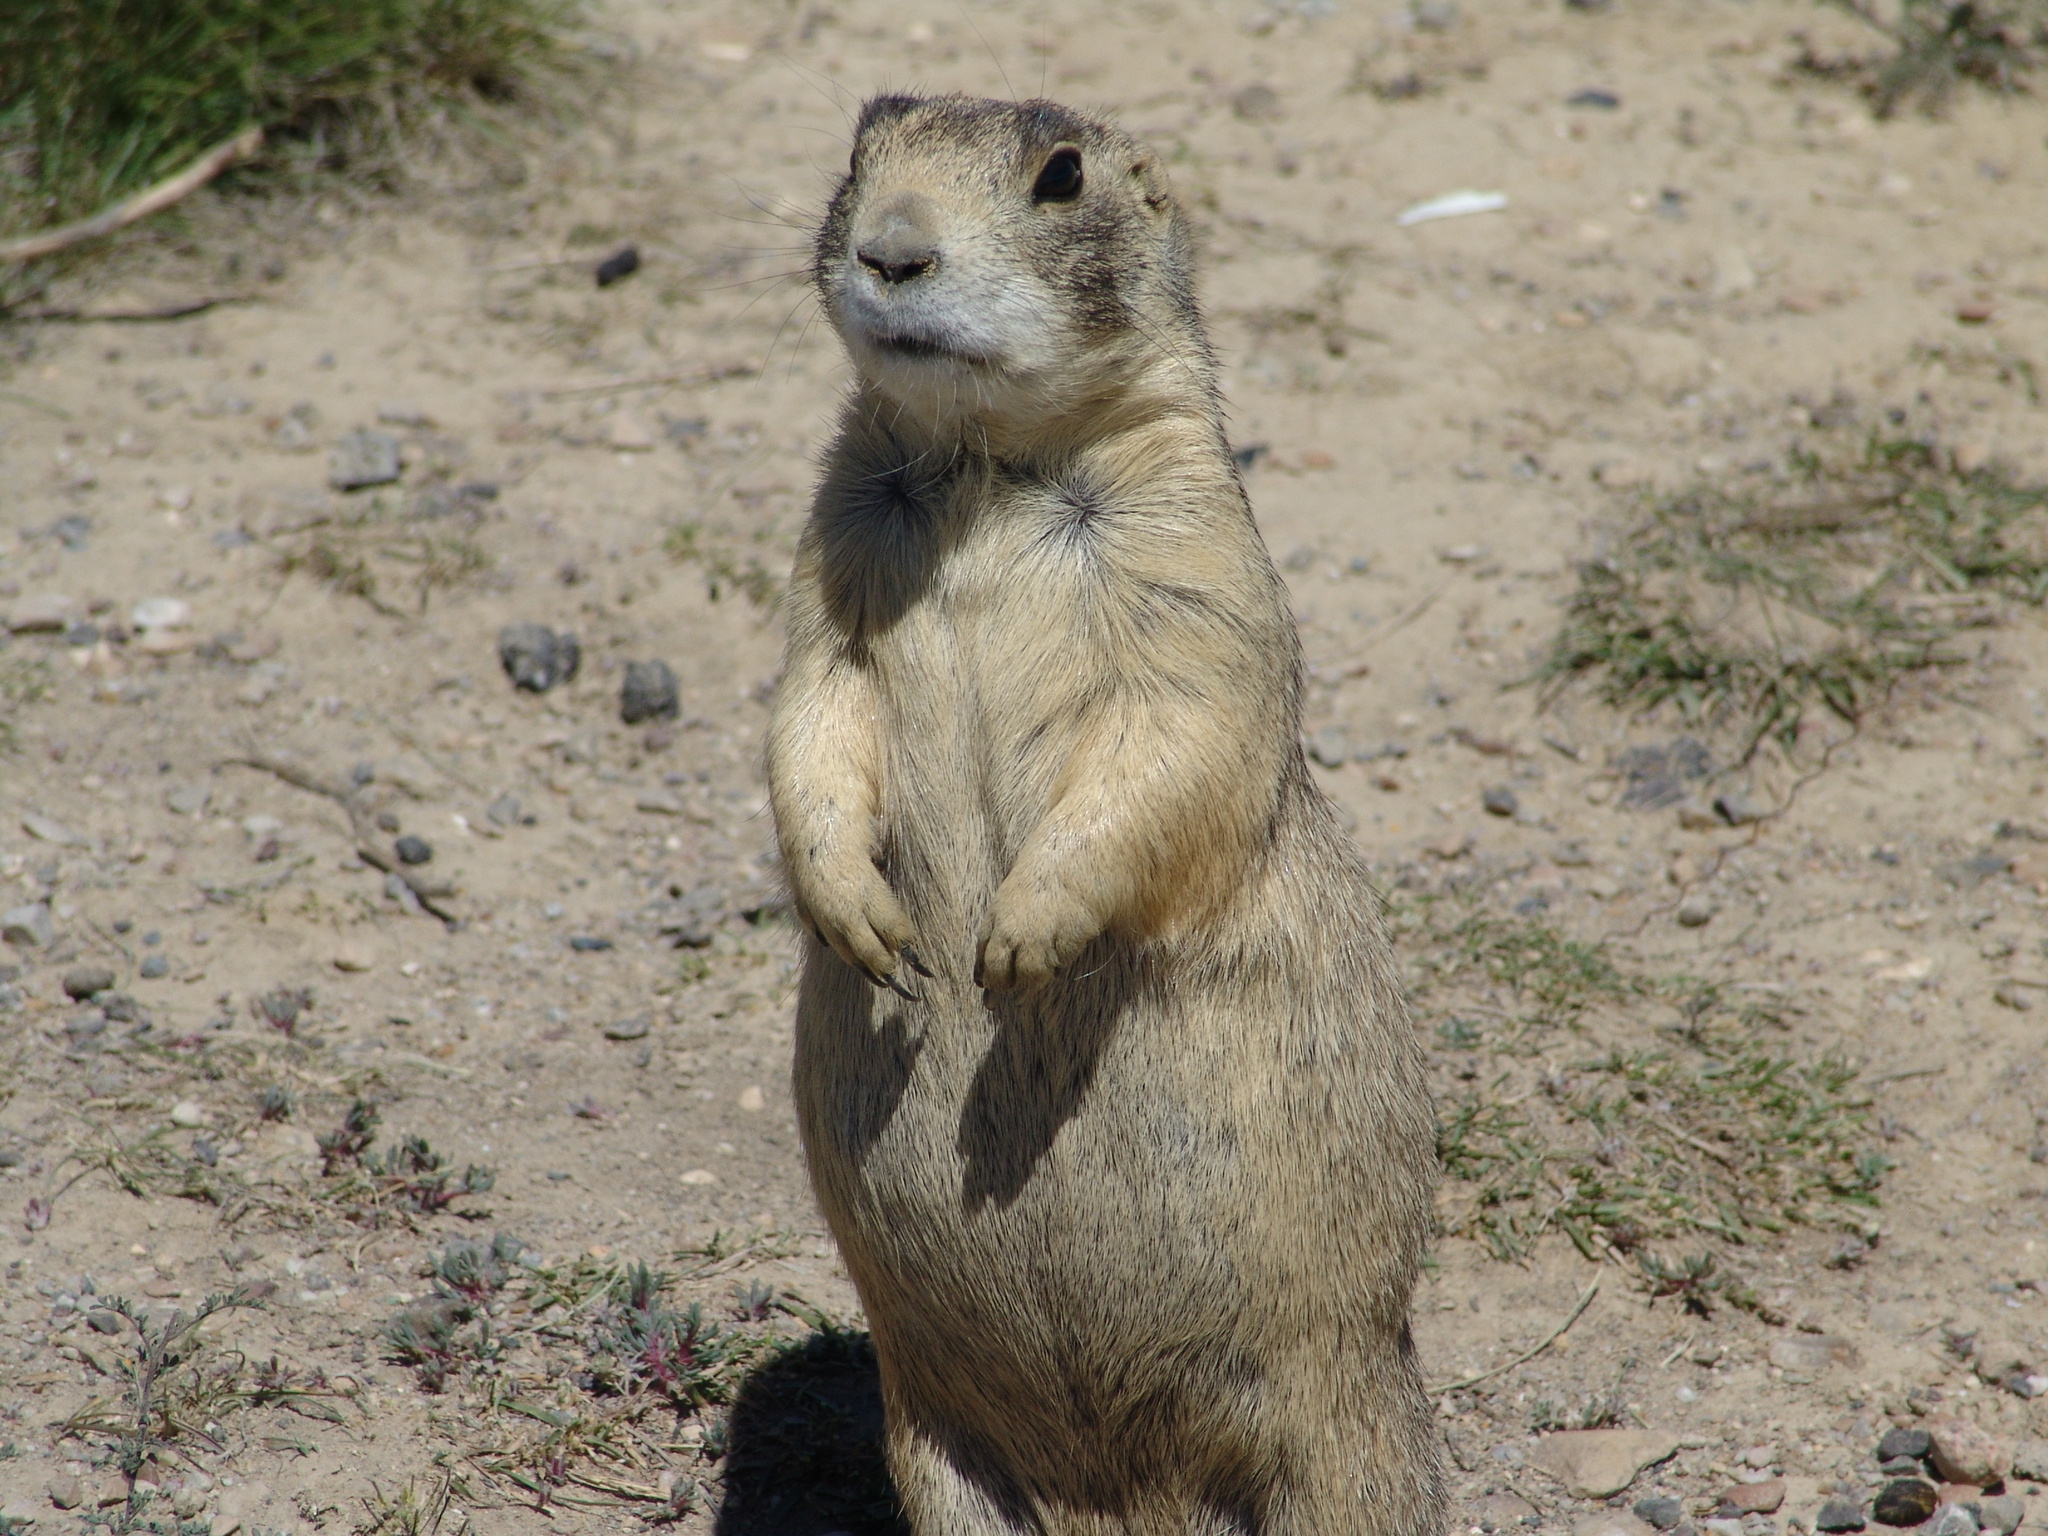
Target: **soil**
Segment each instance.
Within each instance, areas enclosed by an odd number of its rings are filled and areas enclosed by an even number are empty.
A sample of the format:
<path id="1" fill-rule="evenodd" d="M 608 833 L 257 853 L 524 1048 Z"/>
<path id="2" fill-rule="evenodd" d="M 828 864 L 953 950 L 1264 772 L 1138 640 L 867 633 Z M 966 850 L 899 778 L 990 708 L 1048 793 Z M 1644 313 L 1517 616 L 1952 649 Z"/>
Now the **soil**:
<path id="1" fill-rule="evenodd" d="M 764 1312 L 753 1284 L 795 1300 L 760 1326 L 789 1341 L 859 1311 L 808 1194 L 786 1086 L 795 945 L 777 904 L 759 754 L 780 648 L 773 606 L 844 369 L 800 282 L 805 247 L 861 97 L 885 86 L 1049 95 L 1108 112 L 1160 147 L 1201 229 L 1204 291 L 1256 513 L 1297 597 L 1320 776 L 1390 886 L 1532 911 L 1570 934 L 1775 999 L 1783 1050 L 1843 1053 L 1863 1070 L 1884 1179 L 1871 1251 L 1837 1267 L 1840 1231 L 1796 1226 L 1734 1256 L 1774 1315 L 1650 1298 L 1628 1256 L 1548 1237 L 1519 1265 L 1447 1237 L 1417 1297 L 1419 1348 L 1433 1382 L 1506 1366 L 1598 1295 L 1550 1349 L 1443 1403 L 1458 1527 L 1564 1529 L 1603 1509 L 1547 1471 L 1539 1423 L 1620 1421 L 1677 1447 L 1614 1502 L 1670 1491 L 1701 1517 L 1746 1468 L 1791 1480 L 1775 1521 L 1807 1521 L 1836 1478 L 1874 1485 L 1880 1432 L 1953 1410 L 2009 1442 L 2048 1435 L 2048 1408 L 1976 1378 L 1948 1336 L 1973 1330 L 2048 1371 L 2048 1097 L 2043 624 L 2023 607 L 1972 633 L 1965 660 L 1850 728 L 1830 719 L 1744 764 L 1707 731 L 1717 779 L 1776 813 L 1739 828 L 1623 804 L 1614 757 L 1689 729 L 1528 687 L 1582 561 L 1636 496 L 1783 460 L 1821 415 L 1912 409 L 1959 459 L 2048 479 L 2038 368 L 2048 360 L 2048 109 L 1964 93 L 1944 116 L 1875 121 L 1863 99 L 1796 62 L 1878 45 L 1828 10 L 1773 2 L 1423 6 L 1193 4 L 756 7 L 621 3 L 598 51 L 618 83 L 576 128 L 389 197 L 325 188 L 262 210 L 212 197 L 57 282 L 41 302 L 103 312 L 226 297 L 184 319 L 0 325 L 0 499 L 19 539 L 0 550 L 0 611 L 68 596 L 70 634 L 21 632 L 0 654 L 12 751 L 0 759 L 0 907 L 49 900 L 56 937 L 9 951 L 0 1136 L 9 1225 L 0 1345 L 0 1503 L 58 1530 L 124 1486 L 101 1436 L 64 1428 L 89 1399 L 119 1397 L 109 1342 L 57 1298 L 117 1294 L 166 1309 L 242 1282 L 272 1286 L 266 1305 L 206 1325 L 250 1363 L 278 1357 L 344 1395 L 341 1422 L 249 1405 L 150 1464 L 214 1530 L 601 1531 L 657 1512 L 651 1490 L 703 1483 L 680 1529 L 823 1534 L 887 1526 L 775 1418 L 789 1363 L 733 1417 L 673 1415 L 632 1465 L 528 1488 L 477 1469 L 506 1424 L 483 1371 L 429 1392 L 384 1335 L 449 1241 L 504 1231 L 548 1264 L 653 1262 L 718 1318 Z M 496 1182 L 435 1212 L 220 1207 L 84 1170 L 80 1149 L 154 1143 L 277 1188 L 321 1188 L 317 1145 L 359 1093 L 381 1104 L 380 1149 L 411 1133 Z M 356 784 L 381 858 L 450 887 L 445 925 L 364 858 L 341 803 L 243 761 L 255 757 Z M 580 671 L 545 694 L 514 690 L 498 661 L 500 628 L 527 620 L 579 637 Z M 872 1373 L 853 1349 L 820 1365 L 802 1400 L 858 1452 L 873 1430 Z M 153 1028 L 80 1036 L 63 976 L 105 964 Z M 329 450 L 358 428 L 397 439 L 400 480 L 331 490 Z M 625 663 L 662 659 L 681 681 L 677 717 L 621 723 Z M 1402 209 L 1459 188 L 1505 193 L 1505 209 L 1401 227 Z M 289 1037 L 254 1006 L 280 987 L 313 997 Z M 189 605 L 189 622 L 139 630 L 132 610 L 159 596 Z M 599 288 L 596 263 L 631 242 L 639 270 Z M 290 1118 L 258 1120 L 259 1087 L 290 1090 Z M 389 860 L 401 832 L 432 845 L 428 864 Z M 86 1502 L 64 1515 L 44 1491 L 69 1474 Z M 1778 1345 L 1821 1335 L 1852 1347 L 1799 1358 Z"/>

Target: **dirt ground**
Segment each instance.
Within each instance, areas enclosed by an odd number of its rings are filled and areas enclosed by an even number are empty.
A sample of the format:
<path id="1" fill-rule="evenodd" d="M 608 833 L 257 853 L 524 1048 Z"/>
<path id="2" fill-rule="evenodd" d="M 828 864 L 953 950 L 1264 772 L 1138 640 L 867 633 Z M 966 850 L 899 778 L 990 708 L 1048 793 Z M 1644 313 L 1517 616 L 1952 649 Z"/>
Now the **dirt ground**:
<path id="1" fill-rule="evenodd" d="M 1784 459 L 1822 415 L 1914 410 L 1958 460 L 2048 479 L 2048 429 L 2034 371 L 2048 362 L 2048 107 L 1965 93 L 1946 117 L 1875 121 L 1863 99 L 1794 61 L 1874 43 L 1824 8 L 1772 0 L 1475 0 L 1408 11 L 1350 1 L 726 5 L 616 2 L 597 50 L 614 83 L 580 127 L 389 198 L 319 188 L 293 207 L 210 201 L 59 283 L 42 303 L 121 312 L 212 296 L 234 300 L 179 320 L 0 323 L 0 607 L 20 630 L 0 652 L 0 909 L 48 902 L 52 928 L 0 953 L 0 1174 L 10 1232 L 0 1256 L 0 1505 L 38 1532 L 125 1518 L 119 1354 L 134 1337 L 107 1299 L 157 1319 L 242 1283 L 264 1300 L 206 1323 L 217 1391 L 140 1471 L 196 1530 L 604 1531 L 671 1516 L 685 1529 L 813 1535 L 890 1529 L 868 1453 L 876 1409 L 853 1296 L 807 1193 L 786 1083 L 795 943 L 778 909 L 759 757 L 780 642 L 773 606 L 844 369 L 798 277 L 858 99 L 884 86 L 1052 96 L 1109 112 L 1160 148 L 1200 226 L 1204 291 L 1257 517 L 1294 590 L 1311 677 L 1308 738 L 1396 904 L 1445 894 L 1770 1003 L 1772 1048 L 1859 1068 L 1871 1146 L 1891 1162 L 1853 1254 L 1823 1220 L 1723 1250 L 1762 1301 L 1699 1312 L 1651 1296 L 1631 1255 L 1551 1231 L 1513 1262 L 1472 1236 L 1446 1236 L 1417 1298 L 1419 1348 L 1435 1383 L 1509 1367 L 1594 1297 L 1561 1340 L 1442 1404 L 1460 1529 L 1568 1529 L 1665 1492 L 1703 1521 L 1730 1490 L 1784 1478 L 1783 1502 L 1733 1530 L 1810 1528 L 1836 1485 L 1874 1490 L 1881 1432 L 1957 1414 L 2011 1447 L 2048 1437 L 2048 1407 L 1972 1368 L 1964 1336 L 2048 1375 L 2048 954 L 2044 942 L 2048 635 L 2024 606 L 1971 633 L 1966 661 L 1849 728 L 1826 718 L 1747 764 L 1705 730 L 1724 791 L 1779 812 L 1739 827 L 1633 803 L 1616 757 L 1686 728 L 1527 687 L 1583 562 L 1633 497 Z M 774 1368 L 735 1373 L 738 1407 L 634 1409 L 604 1391 L 606 1286 L 643 1261 Z M 437 1304 L 425 1267 L 455 1243 L 504 1233 L 528 1245 L 514 1268 L 564 1289 L 549 1332 L 533 1279 L 489 1282 L 500 1343 L 444 1329 L 446 1380 L 393 1352 L 392 1320 Z M 500 627 L 526 620 L 578 635 L 581 671 L 545 694 L 514 690 L 498 662 Z M 277 768 L 359 796 L 372 853 L 418 836 L 448 924 L 363 856 L 342 804 Z M 361 428 L 397 441 L 399 480 L 333 490 L 330 450 Z M 623 666 L 660 658 L 681 680 L 677 719 L 621 723 Z M 1619 1426 L 1626 1493 L 1564 1466 L 1555 1427 Z M 1417 1018 L 1450 1093 L 1471 1076 L 1441 995 L 1420 988 Z M 1504 192 L 1504 210 L 1401 227 L 1402 209 L 1456 189 Z M 460 1195 L 423 1160 L 377 1161 L 411 1134 L 495 1183 Z M 371 1150 L 318 1149 L 359 1097 L 382 1114 Z M 95 965 L 132 1004 L 68 1000 L 62 978 Z M 600 289 L 595 262 L 630 241 L 640 270 Z M 1650 1008 L 1614 1027 L 1656 1045 Z"/>

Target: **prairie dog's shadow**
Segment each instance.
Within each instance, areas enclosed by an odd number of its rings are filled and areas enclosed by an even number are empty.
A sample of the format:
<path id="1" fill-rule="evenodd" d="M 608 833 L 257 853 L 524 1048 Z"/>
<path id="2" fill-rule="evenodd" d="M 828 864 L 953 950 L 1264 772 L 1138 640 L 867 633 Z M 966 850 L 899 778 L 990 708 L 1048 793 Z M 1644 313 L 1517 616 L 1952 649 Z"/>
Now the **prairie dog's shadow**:
<path id="1" fill-rule="evenodd" d="M 776 1354 L 745 1378 L 730 1415 L 722 1502 L 714 1528 L 715 1536 L 820 1536 L 839 1531 L 851 1536 L 908 1536 L 884 1458 L 882 1401 L 873 1348 L 865 1333 L 828 1328 Z"/>

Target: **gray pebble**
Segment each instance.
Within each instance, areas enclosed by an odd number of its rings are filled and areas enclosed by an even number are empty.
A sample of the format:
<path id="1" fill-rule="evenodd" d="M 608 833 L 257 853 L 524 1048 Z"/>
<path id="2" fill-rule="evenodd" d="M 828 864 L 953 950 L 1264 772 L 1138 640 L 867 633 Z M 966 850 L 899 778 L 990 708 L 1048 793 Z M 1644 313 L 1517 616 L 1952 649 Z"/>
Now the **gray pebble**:
<path id="1" fill-rule="evenodd" d="M 1881 1439 L 1877 1448 L 1877 1455 L 1883 1462 L 1900 1457 L 1923 1458 L 1931 1451 L 1931 1436 L 1925 1429 L 1901 1427 L 1889 1430 Z"/>
<path id="2" fill-rule="evenodd" d="M 575 677 L 580 666 L 580 645 L 574 634 L 558 634 L 545 626 L 527 621 L 504 626 L 499 635 L 499 654 L 504 670 L 516 687 L 541 694 Z"/>
<path id="3" fill-rule="evenodd" d="M 167 975 L 170 969 L 167 957 L 160 955 L 152 955 L 144 959 L 139 968 L 139 975 L 145 979 L 159 979 Z"/>
<path id="4" fill-rule="evenodd" d="M 1814 1519 L 1814 1530 L 1825 1533 L 1856 1532 L 1865 1529 L 1866 1522 L 1860 1501 L 1837 1494 L 1824 1502 Z"/>
<path id="5" fill-rule="evenodd" d="M 1770 813 L 1768 808 L 1741 791 L 1731 791 L 1717 796 L 1713 803 L 1716 812 L 1729 826 L 1745 826 L 1761 820 Z"/>
<path id="6" fill-rule="evenodd" d="M 182 785 L 170 789 L 166 794 L 165 803 L 173 813 L 184 816 L 197 816 L 204 812 L 210 800 L 210 788 L 204 785 Z"/>
<path id="7" fill-rule="evenodd" d="M 1684 1510 L 1680 1499 L 1668 1496 L 1652 1496 L 1637 1500 L 1633 1506 L 1633 1512 L 1642 1520 L 1661 1531 L 1669 1531 L 1683 1518 Z"/>
<path id="8" fill-rule="evenodd" d="M 507 794 L 498 798 L 488 807 L 486 815 L 493 824 L 503 827 L 509 827 L 519 824 L 521 817 L 521 802 L 514 796 Z"/>
<path id="9" fill-rule="evenodd" d="M 631 1041 L 645 1038 L 651 1031 L 651 1017 L 643 1014 L 618 1020 L 605 1026 L 603 1033 L 607 1039 L 618 1041 Z"/>
<path id="10" fill-rule="evenodd" d="M 1682 927 L 1695 928 L 1706 926 L 1717 912 L 1717 905 L 1705 892 L 1696 892 L 1683 897 L 1676 911 L 1676 920 Z"/>
<path id="11" fill-rule="evenodd" d="M 1318 730 L 1308 743 L 1308 756 L 1322 766 L 1333 769 L 1343 766 L 1351 758 L 1351 745 L 1343 728 L 1332 725 Z"/>
<path id="12" fill-rule="evenodd" d="M 432 860 L 434 853 L 432 846 L 425 840 L 417 836 L 408 834 L 397 838 L 394 844 L 394 850 L 399 860 L 406 865 L 424 865 Z"/>
<path id="13" fill-rule="evenodd" d="M 2009 1494 L 1978 1501 L 1981 1529 L 1999 1536 L 2008 1536 L 2020 1526 L 2026 1515 L 2025 1500 Z"/>
<path id="14" fill-rule="evenodd" d="M 632 725 L 655 719 L 673 719 L 679 715 L 679 697 L 677 679 L 666 662 L 658 660 L 630 663 L 626 666 L 621 692 L 620 715 L 625 724 Z"/>
<path id="15" fill-rule="evenodd" d="M 43 948 L 54 940 L 54 929 L 48 903 L 38 902 L 15 907 L 0 915 L 0 938 L 19 948 Z"/>
<path id="16" fill-rule="evenodd" d="M 1483 790 L 1482 803 L 1486 812 L 1495 816 L 1507 818 L 1515 817 L 1520 809 L 1518 797 L 1512 788 L 1505 786 L 1494 786 Z"/>
<path id="17" fill-rule="evenodd" d="M 348 491 L 397 481 L 400 477 L 400 444 L 390 433 L 363 429 L 345 435 L 337 443 L 330 456 L 329 483 L 334 489 Z"/>
<path id="18" fill-rule="evenodd" d="M 1927 1528 L 1927 1536 L 1979 1536 L 1979 1523 L 1967 1504 L 1949 1504 L 1941 1508 L 1933 1522 Z"/>
<path id="19" fill-rule="evenodd" d="M 96 965 L 81 965 L 66 971 L 62 978 L 62 986 L 67 996 L 75 1000 L 86 1000 L 111 988 L 116 978 L 110 967 Z"/>

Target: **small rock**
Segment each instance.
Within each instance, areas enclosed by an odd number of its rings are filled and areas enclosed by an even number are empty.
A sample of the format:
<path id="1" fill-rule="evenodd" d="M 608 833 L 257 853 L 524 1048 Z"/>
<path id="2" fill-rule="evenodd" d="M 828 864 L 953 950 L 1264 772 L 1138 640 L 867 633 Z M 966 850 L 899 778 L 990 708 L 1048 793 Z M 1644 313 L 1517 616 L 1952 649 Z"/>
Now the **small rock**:
<path id="1" fill-rule="evenodd" d="M 1682 927 L 1697 928 L 1705 926 L 1716 914 L 1718 907 L 1712 898 L 1704 892 L 1695 892 L 1683 897 L 1676 910 L 1676 920 Z"/>
<path id="2" fill-rule="evenodd" d="M 1577 1522 L 1572 1529 L 1572 1536 L 1651 1536 L 1654 1528 L 1632 1513 L 1620 1510 L 1605 1510 Z"/>
<path id="3" fill-rule="evenodd" d="M 1768 1514 L 1776 1511 L 1784 1501 L 1787 1489 L 1784 1479 L 1775 1478 L 1757 1483 L 1740 1483 L 1727 1488 L 1720 1496 L 1722 1509 L 1732 1508 L 1740 1514 Z"/>
<path id="4" fill-rule="evenodd" d="M 1898 1427 L 1887 1431 L 1878 1444 L 1876 1454 L 1882 1462 L 1901 1457 L 1909 1457 L 1917 1460 L 1925 1457 L 1931 1449 L 1931 1438 L 1926 1430 L 1918 1427 Z"/>
<path id="5" fill-rule="evenodd" d="M 588 953 L 610 951 L 613 947 L 613 942 L 607 938 L 583 935 L 571 936 L 568 943 L 573 952 Z"/>
<path id="6" fill-rule="evenodd" d="M 205 810 L 210 800 L 210 787 L 203 785 L 182 785 L 171 788 L 165 795 L 165 805 L 175 814 L 191 817 L 200 816 Z"/>
<path id="7" fill-rule="evenodd" d="M 1707 1518 L 1701 1522 L 1701 1530 L 1708 1536 L 1747 1536 L 1742 1519 L 1734 1517 Z"/>
<path id="8" fill-rule="evenodd" d="M 400 477 L 400 443 L 388 433 L 362 428 L 341 438 L 331 452 L 329 482 L 334 489 L 348 491 L 397 481 Z"/>
<path id="9" fill-rule="evenodd" d="M 635 808 L 641 812 L 660 815 L 679 816 L 686 814 L 686 807 L 677 797 L 662 791 L 651 791 L 636 797 Z"/>
<path id="10" fill-rule="evenodd" d="M 1812 1521 L 1815 1531 L 1826 1533 L 1857 1532 L 1864 1530 L 1866 1522 L 1860 1501 L 1838 1494 L 1825 1500 Z"/>
<path id="11" fill-rule="evenodd" d="M 1730 826 L 1750 825 L 1770 815 L 1769 807 L 1758 802 L 1743 792 L 1732 791 L 1716 796 L 1712 807 L 1723 822 Z"/>
<path id="12" fill-rule="evenodd" d="M 2048 1440 L 2030 1439 L 2019 1441 L 2013 1449 L 2012 1472 L 2016 1476 L 2037 1482 L 2048 1483 Z"/>
<path id="13" fill-rule="evenodd" d="M 435 853 L 430 843 L 415 835 L 407 834 L 396 839 L 393 846 L 395 854 L 402 863 L 415 866 L 430 863 Z"/>
<path id="14" fill-rule="evenodd" d="M 189 1100 L 182 1100 L 175 1105 L 169 1114 L 172 1125 L 185 1129 L 196 1129 L 202 1127 L 207 1122 L 205 1112 L 196 1102 Z"/>
<path id="15" fill-rule="evenodd" d="M 1240 89 L 1231 99 L 1233 111 L 1242 120 L 1249 122 L 1271 121 L 1281 116 L 1281 103 L 1277 92 L 1269 85 L 1255 82 Z"/>
<path id="16" fill-rule="evenodd" d="M 1937 1502 L 1936 1491 L 1932 1483 L 1916 1478 L 1900 1478 L 1885 1485 L 1878 1494 L 1872 1509 L 1872 1518 L 1879 1523 L 1896 1527 L 1918 1526 L 1933 1515 Z"/>
<path id="17" fill-rule="evenodd" d="M 138 973 L 142 979 L 160 979 L 169 973 L 169 963 L 167 957 L 160 955 L 152 955 L 142 960 Z"/>
<path id="18" fill-rule="evenodd" d="M 636 246 L 629 244 L 609 255 L 597 264 L 594 273 L 597 288 L 605 288 L 636 272 L 642 263 Z"/>
<path id="19" fill-rule="evenodd" d="M 631 662 L 626 666 L 621 692 L 620 715 L 625 724 L 632 725 L 654 719 L 673 719 L 679 715 L 679 694 L 676 676 L 664 661 Z"/>
<path id="20" fill-rule="evenodd" d="M 15 605 L 9 617 L 9 627 L 16 633 L 62 632 L 78 613 L 79 604 L 71 596 L 52 593 L 40 593 L 21 598 Z"/>
<path id="21" fill-rule="evenodd" d="M 0 939 L 19 948 L 43 948 L 55 939 L 49 904 L 38 902 L 15 907 L 0 915 Z"/>
<path id="22" fill-rule="evenodd" d="M 2023 1522 L 2026 1512 L 2026 1505 L 2023 1499 L 2010 1494 L 1978 1500 L 1978 1507 L 1981 1530 L 2000 1536 L 2010 1536 Z"/>
<path id="23" fill-rule="evenodd" d="M 1861 1365 L 1860 1354 L 1852 1342 L 1843 1338 L 1826 1335 L 1788 1335 L 1772 1340 L 1767 1353 L 1769 1363 L 1783 1369 L 1813 1374 L 1834 1364 L 1853 1369 Z"/>
<path id="24" fill-rule="evenodd" d="M 66 995 L 76 1001 L 85 1001 L 113 987 L 116 979 L 113 969 L 100 965 L 81 965 L 65 972 L 61 983 Z"/>
<path id="25" fill-rule="evenodd" d="M 1635 1515 L 1659 1531 L 1669 1531 L 1684 1518 L 1684 1507 L 1682 1501 L 1677 1498 L 1665 1495 L 1657 1495 L 1637 1500 L 1632 1507 Z"/>
<path id="26" fill-rule="evenodd" d="M 607 435 L 608 445 L 616 452 L 651 452 L 657 445 L 658 440 L 652 428 L 637 416 L 623 412 L 612 416 Z"/>
<path id="27" fill-rule="evenodd" d="M 27 1496 L 17 1496 L 8 1499 L 0 1507 L 0 1519 L 21 1526 L 31 1525 L 38 1521 L 42 1512 L 40 1505 Z"/>
<path id="28" fill-rule="evenodd" d="M 1344 766 L 1351 758 L 1351 745 L 1347 735 L 1341 727 L 1333 725 L 1318 730 L 1309 741 L 1308 754 L 1313 761 L 1326 768 L 1335 769 Z"/>
<path id="29" fill-rule="evenodd" d="M 1513 818 L 1520 810 L 1518 797 L 1512 788 L 1505 786 L 1494 786 L 1484 789 L 1482 796 L 1482 806 L 1487 813 L 1498 817 Z"/>
<path id="30" fill-rule="evenodd" d="M 765 1106 L 765 1096 L 761 1087 L 754 1085 L 743 1090 L 736 1100 L 737 1107 L 744 1112 L 760 1112 Z"/>
<path id="31" fill-rule="evenodd" d="M 680 1183 L 690 1186 L 705 1186 L 719 1182 L 716 1174 L 702 1168 L 689 1170 L 680 1175 Z"/>
<path id="32" fill-rule="evenodd" d="M 172 629 L 189 626 L 192 621 L 191 605 L 180 599 L 160 596 L 146 599 L 136 604 L 131 611 L 131 623 L 137 630 Z"/>
<path id="33" fill-rule="evenodd" d="M 1926 1426 L 1931 1442 L 1930 1455 L 1936 1471 L 1945 1479 L 1985 1487 L 1999 1483 L 2012 1469 L 2012 1453 L 2009 1446 L 1972 1422 L 1951 1416 L 1943 1416 L 1928 1420 Z"/>
<path id="34" fill-rule="evenodd" d="M 1926 1529 L 1926 1536 L 1979 1536 L 1980 1529 L 1976 1516 L 1966 1503 L 1948 1503 L 1940 1506 L 1934 1520 Z"/>
<path id="35" fill-rule="evenodd" d="M 651 1032 L 651 1016 L 643 1014 L 614 1021 L 604 1027 L 603 1034 L 608 1039 L 616 1041 L 631 1041 L 645 1038 Z"/>
<path id="36" fill-rule="evenodd" d="M 499 635 L 500 662 L 516 687 L 542 694 L 575 676 L 580 666 L 580 645 L 574 634 L 558 633 L 539 624 L 524 622 L 504 626 Z"/>
<path id="37" fill-rule="evenodd" d="M 413 429 L 423 429 L 432 426 L 432 420 L 416 403 L 394 400 L 385 402 L 378 407 L 377 419 L 381 424 Z"/>
<path id="38" fill-rule="evenodd" d="M 69 1474 L 61 1474 L 50 1479 L 45 1485 L 45 1491 L 52 1505 L 59 1509 L 68 1510 L 78 1507 L 86 1497 L 83 1485 L 77 1477 Z"/>
<path id="39" fill-rule="evenodd" d="M 1531 1452 L 1531 1459 L 1558 1478 L 1573 1498 L 1605 1498 L 1626 1488 L 1643 1469 L 1674 1456 L 1679 1448 L 1677 1436 L 1655 1431 L 1619 1430 L 1561 1431 L 1545 1436 Z"/>
<path id="40" fill-rule="evenodd" d="M 32 837 L 61 846 L 89 846 L 90 839 L 55 819 L 36 812 L 25 812 L 21 819 L 22 828 Z"/>
<path id="41" fill-rule="evenodd" d="M 337 970 L 347 973 L 362 973 L 372 969 L 374 962 L 368 947 L 357 941 L 344 941 L 332 955 L 331 962 Z"/>
<path id="42" fill-rule="evenodd" d="M 1695 796 L 1689 796 L 1679 802 L 1676 808 L 1676 817 L 1682 829 L 1690 831 L 1702 831 L 1719 830 L 1725 825 L 1713 809 Z"/>
<path id="43" fill-rule="evenodd" d="M 519 824 L 521 817 L 521 803 L 516 796 L 506 794 L 491 803 L 486 812 L 487 817 L 495 826 L 510 827 Z"/>

